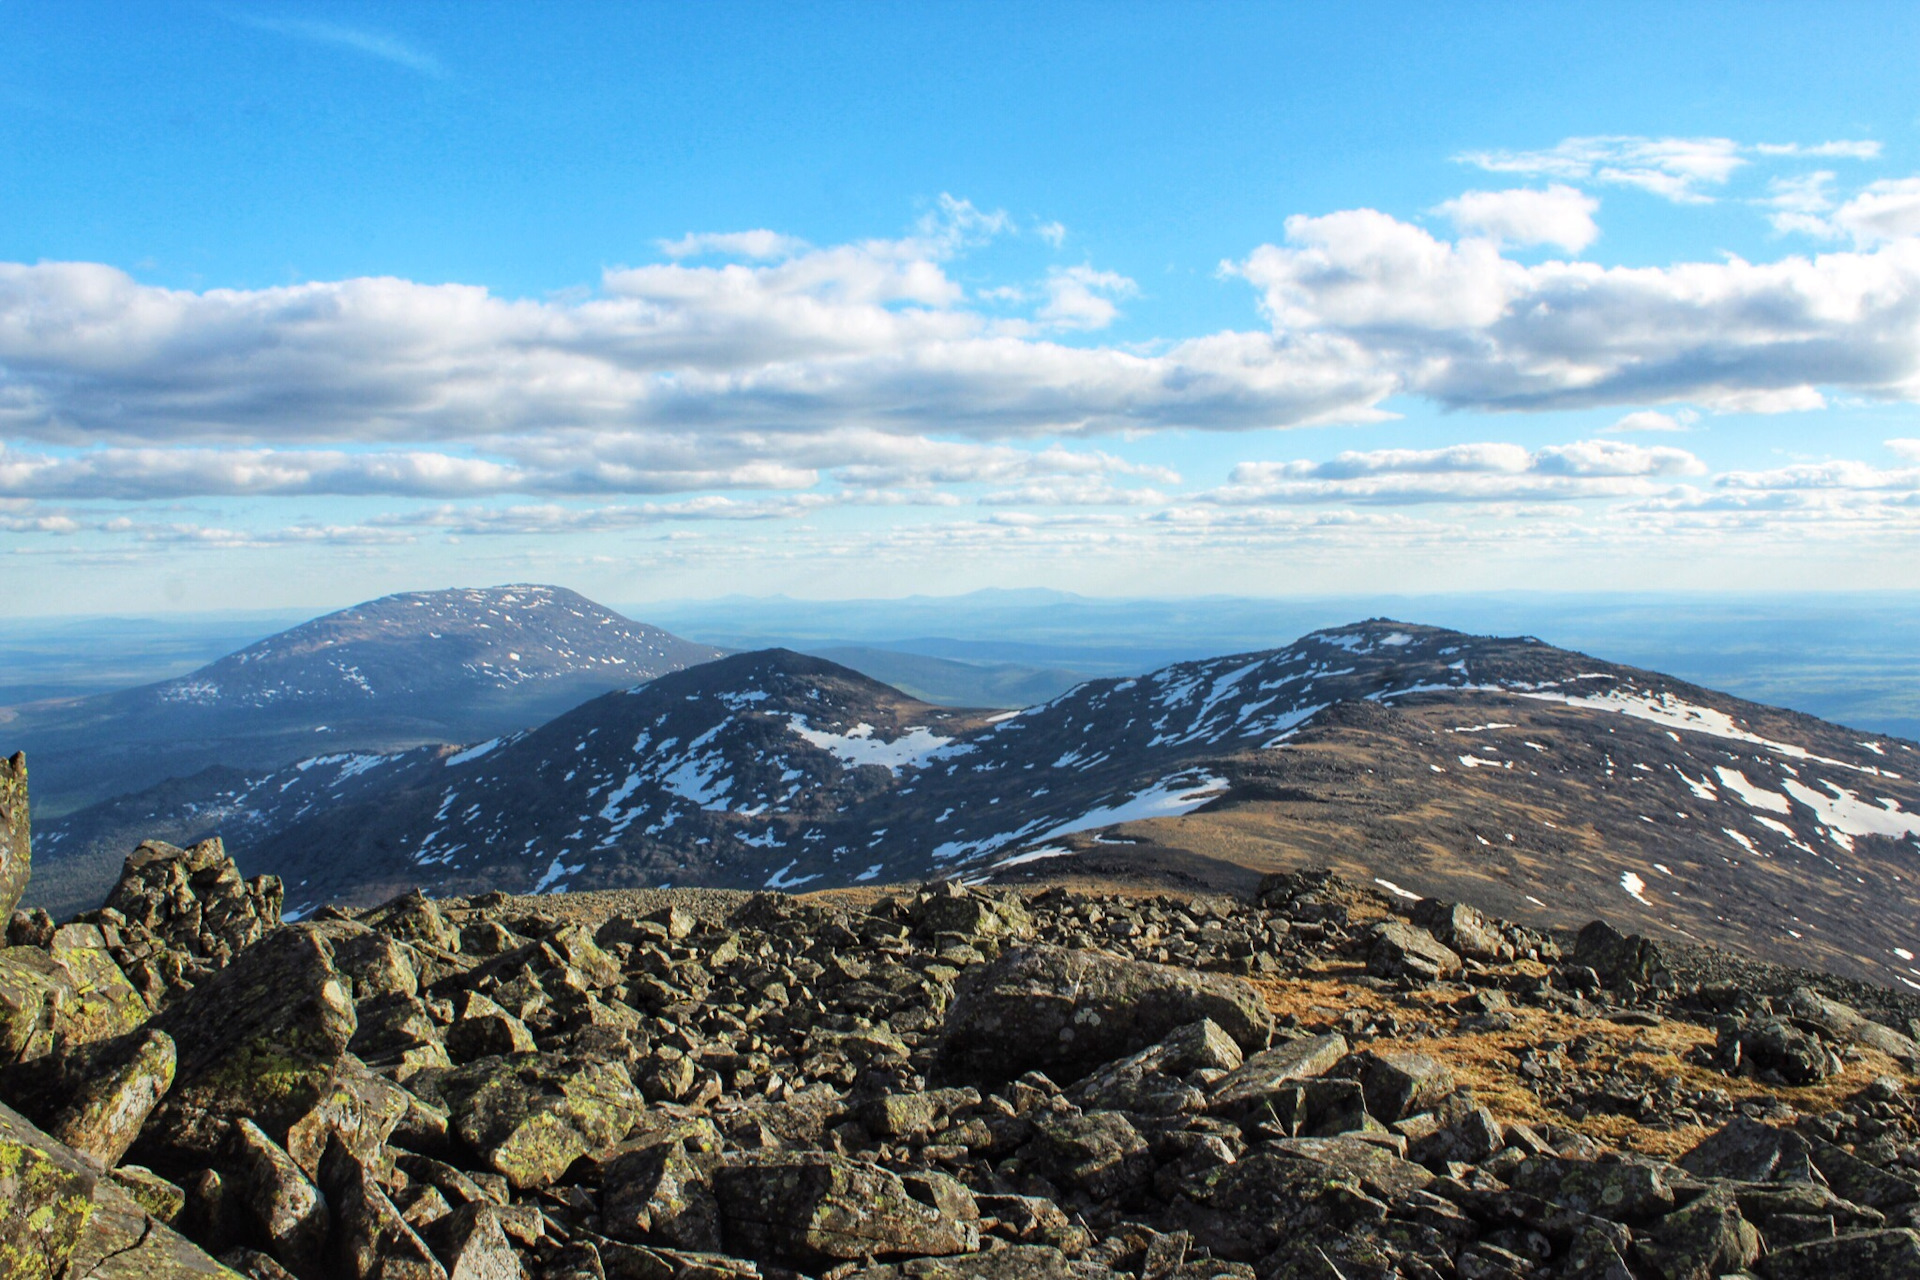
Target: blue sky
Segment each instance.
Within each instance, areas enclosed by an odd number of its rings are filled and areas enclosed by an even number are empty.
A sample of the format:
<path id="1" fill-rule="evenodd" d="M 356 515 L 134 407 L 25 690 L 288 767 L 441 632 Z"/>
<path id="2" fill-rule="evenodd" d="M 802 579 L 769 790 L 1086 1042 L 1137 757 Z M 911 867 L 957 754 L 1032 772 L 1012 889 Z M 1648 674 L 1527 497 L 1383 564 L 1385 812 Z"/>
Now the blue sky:
<path id="1" fill-rule="evenodd" d="M 1040 585 L 1113 593 L 1920 586 L 1920 119 L 1912 6 L 1658 6 L 1202 5 L 62 5 L 0 2 L 0 537 L 12 613 L 335 604 L 395 590 L 536 577 L 623 601 L 741 591 L 844 596 Z"/>

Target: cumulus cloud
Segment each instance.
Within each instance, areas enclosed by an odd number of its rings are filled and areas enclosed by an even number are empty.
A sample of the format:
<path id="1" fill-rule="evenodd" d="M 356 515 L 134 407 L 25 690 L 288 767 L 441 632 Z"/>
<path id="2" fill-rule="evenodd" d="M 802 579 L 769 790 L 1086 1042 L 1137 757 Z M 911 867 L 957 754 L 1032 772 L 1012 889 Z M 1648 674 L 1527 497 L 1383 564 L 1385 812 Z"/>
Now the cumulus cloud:
<path id="1" fill-rule="evenodd" d="M 1484 239 L 1448 242 L 1375 210 L 1288 219 L 1286 245 L 1265 245 L 1231 268 L 1262 290 L 1264 308 L 1279 331 L 1347 339 L 1401 379 L 1400 386 L 1454 407 L 1532 409 L 1687 400 L 1730 412 L 1775 412 L 1821 406 L 1823 386 L 1903 400 L 1920 391 L 1920 239 L 1898 239 L 1873 250 L 1753 263 L 1736 258 L 1655 268 L 1611 268 L 1583 262 L 1551 261 L 1529 267 L 1503 257 Z"/>
<path id="2" fill-rule="evenodd" d="M 1093 330 L 1108 327 L 1119 316 L 1115 299 L 1134 296 L 1138 291 L 1135 281 L 1117 273 L 1097 270 L 1087 265 L 1051 270 L 1045 282 L 1048 299 L 1037 314 L 1038 320 L 1051 327 L 1063 329 Z"/>
<path id="3" fill-rule="evenodd" d="M 1135 465 L 1107 452 L 1052 447 L 1036 450 L 839 428 L 815 434 L 569 432 L 493 441 L 499 459 L 426 451 L 212 448 L 105 447 L 70 453 L 34 452 L 0 445 L 0 498 L 152 500 L 190 497 L 381 496 L 426 498 L 537 494 L 567 497 L 728 489 L 808 489 L 827 477 L 857 487 L 921 487 L 938 484 L 1001 484 L 1041 477 L 1131 475 L 1177 483 L 1178 476 L 1162 467 Z"/>
<path id="4" fill-rule="evenodd" d="M 1345 452 L 1328 461 L 1247 462 L 1233 468 L 1228 485 L 1202 496 L 1204 501 L 1229 505 L 1340 501 L 1379 504 L 1470 502 L 1556 501 L 1653 492 L 1652 481 L 1705 473 L 1701 460 L 1684 450 L 1596 439 L 1532 450 L 1513 443 L 1468 443 L 1433 449 L 1396 449 Z"/>
<path id="5" fill-rule="evenodd" d="M 1544 190 L 1471 191 L 1438 206 L 1436 211 L 1449 218 L 1460 232 L 1518 245 L 1551 244 L 1578 254 L 1599 236 L 1599 229 L 1592 216 L 1600 201 L 1574 188 L 1555 183 Z"/>

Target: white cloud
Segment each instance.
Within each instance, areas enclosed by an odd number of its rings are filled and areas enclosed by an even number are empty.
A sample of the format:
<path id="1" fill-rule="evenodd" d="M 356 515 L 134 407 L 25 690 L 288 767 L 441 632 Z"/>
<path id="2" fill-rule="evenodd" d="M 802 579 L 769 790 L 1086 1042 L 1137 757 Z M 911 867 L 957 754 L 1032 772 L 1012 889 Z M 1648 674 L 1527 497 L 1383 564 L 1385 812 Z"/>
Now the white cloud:
<path id="1" fill-rule="evenodd" d="M 726 233 L 689 233 L 676 240 L 662 240 L 657 243 L 665 255 L 676 260 L 693 256 L 722 255 L 760 260 L 788 258 L 810 247 L 805 241 L 766 229 Z"/>
<path id="2" fill-rule="evenodd" d="M 437 78 L 444 78 L 447 72 L 438 59 L 414 49 L 398 38 L 389 34 L 309 19 L 284 18 L 240 13 L 234 19 L 243 25 L 313 43 L 342 48 Z"/>
<path id="3" fill-rule="evenodd" d="M 1599 230 L 1592 216 L 1600 201 L 1574 188 L 1555 183 L 1544 190 L 1471 191 L 1438 206 L 1436 211 L 1449 218 L 1460 232 L 1518 245 L 1552 244 L 1578 254 L 1598 237 Z"/>
<path id="4" fill-rule="evenodd" d="M 1625 415 L 1602 431 L 1611 434 L 1621 434 L 1647 432 L 1683 432 L 1691 430 L 1698 416 L 1694 411 L 1684 409 L 1674 414 L 1652 411 L 1637 411 Z"/>
<path id="5" fill-rule="evenodd" d="M 1230 505 L 1336 501 L 1394 505 L 1420 503 L 1554 501 L 1649 494 L 1661 487 L 1654 482 L 1676 477 L 1702 474 L 1706 468 L 1692 453 L 1669 447 L 1649 447 L 1608 440 L 1590 440 L 1532 450 L 1510 442 L 1468 443 L 1433 449 L 1395 449 L 1345 452 L 1328 461 L 1250 462 L 1232 469 L 1229 484 L 1202 496 L 1206 502 Z"/>
<path id="6" fill-rule="evenodd" d="M 1838 208 L 1831 217 L 1833 225 L 1851 236 L 1856 244 L 1864 245 L 1880 243 L 1920 234 L 1920 177 L 1876 182 Z"/>
<path id="7" fill-rule="evenodd" d="M 1626 135 L 1571 137 L 1550 148 L 1532 151 L 1485 150 L 1465 153 L 1455 158 L 1488 171 L 1635 187 L 1680 203 L 1704 203 L 1713 199 L 1702 188 L 1723 186 L 1752 156 L 1869 159 L 1879 156 L 1878 142 L 1845 140 L 1813 144 L 1741 144 L 1729 138 L 1654 138 Z"/>
<path id="8" fill-rule="evenodd" d="M 1426 394 L 1451 407 L 1529 409 L 1687 400 L 1729 412 L 1780 412 L 1821 406 L 1823 386 L 1897 400 L 1920 394 L 1920 239 L 1899 239 L 1874 250 L 1752 263 L 1736 258 L 1652 268 L 1611 268 L 1583 262 L 1551 261 L 1529 267 L 1501 257 L 1486 240 L 1444 241 L 1377 211 L 1363 210 L 1288 220 L 1286 246 L 1264 245 L 1231 269 L 1256 285 L 1279 333 L 1349 340 L 1380 368 L 1394 370 L 1401 389 Z"/>
<path id="9" fill-rule="evenodd" d="M 1115 299 L 1134 296 L 1139 291 L 1134 281 L 1122 275 L 1085 266 L 1052 269 L 1045 282 L 1048 299 L 1036 315 L 1042 323 L 1058 329 L 1093 330 L 1108 327 L 1119 315 Z"/>
<path id="10" fill-rule="evenodd" d="M 1920 439 L 1904 438 L 1897 438 L 1884 441 L 1885 446 L 1897 455 L 1910 461 L 1920 463 Z"/>

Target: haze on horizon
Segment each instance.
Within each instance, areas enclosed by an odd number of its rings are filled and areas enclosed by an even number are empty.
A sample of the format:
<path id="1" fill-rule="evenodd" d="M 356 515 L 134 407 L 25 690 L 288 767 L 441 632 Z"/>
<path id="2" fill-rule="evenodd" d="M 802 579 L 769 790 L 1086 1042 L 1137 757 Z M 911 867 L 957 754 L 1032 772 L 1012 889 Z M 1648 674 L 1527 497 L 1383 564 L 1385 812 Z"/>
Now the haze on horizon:
<path id="1" fill-rule="evenodd" d="M 1920 183 L 1909 55 L 1920 19 L 1908 6 L 1432 10 L 1429 6 L 1069 5 L 574 7 L 537 17 L 508 5 L 12 5 L 0 89 L 0 532 L 10 558 L 5 616 L 307 607 L 456 584 L 550 580 L 612 602 L 746 595 L 863 598 L 1044 586 L 1095 596 L 1292 596 L 1532 590 L 1730 592 L 1910 590 L 1920 585 Z"/>

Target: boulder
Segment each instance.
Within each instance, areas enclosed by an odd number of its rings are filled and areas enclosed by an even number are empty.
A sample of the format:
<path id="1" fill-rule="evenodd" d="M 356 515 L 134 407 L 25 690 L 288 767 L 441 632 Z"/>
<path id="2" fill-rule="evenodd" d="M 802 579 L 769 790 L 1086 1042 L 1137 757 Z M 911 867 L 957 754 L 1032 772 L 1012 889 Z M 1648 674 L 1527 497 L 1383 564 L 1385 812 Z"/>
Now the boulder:
<path id="1" fill-rule="evenodd" d="M 970 1080 L 1006 1080 L 1035 1067 L 1065 1080 L 1152 1045 L 1183 1026 L 1209 1018 L 1246 1052 L 1266 1048 L 1273 1024 L 1260 992 L 1241 979 L 1047 945 L 1013 949 L 991 964 L 970 969 L 961 977 L 945 1021 L 939 1059 L 946 1070 Z"/>
<path id="2" fill-rule="evenodd" d="M 1702 1141 L 1675 1162 L 1680 1168 L 1699 1177 L 1715 1177 L 1746 1182 L 1764 1182 L 1774 1178 L 1783 1166 L 1792 1164 L 1796 1157 L 1803 1166 L 1810 1157 L 1807 1140 L 1791 1130 L 1775 1129 L 1743 1115 L 1736 1115 L 1719 1130 Z"/>
<path id="3" fill-rule="evenodd" d="M 621 1154 L 605 1168 L 602 1214 L 606 1232 L 612 1236 L 637 1242 L 649 1240 L 674 1248 L 710 1252 L 721 1249 L 719 1207 L 711 1188 L 712 1157 L 690 1154 L 680 1140 L 659 1143 Z"/>
<path id="4" fill-rule="evenodd" d="M 84 1154 L 104 1168 L 114 1167 L 139 1135 L 141 1128 L 174 1079 L 176 1057 L 174 1042 L 163 1032 L 147 1029 L 97 1043 L 78 1046 L 0 1071 L 0 1091 L 49 1135 Z"/>
<path id="5" fill-rule="evenodd" d="M 1616 1222 L 1635 1223 L 1666 1215 L 1674 1208 L 1675 1195 L 1667 1180 L 1668 1167 L 1642 1159 L 1580 1160 L 1556 1156 L 1534 1155 L 1517 1165 L 1510 1180 L 1513 1189 L 1586 1214 Z"/>
<path id="6" fill-rule="evenodd" d="M 1907 1035 L 1865 1017 L 1850 1006 L 1825 996 L 1809 987 L 1801 986 L 1793 991 L 1785 1002 L 1785 1011 L 1793 1016 L 1815 1024 L 1840 1041 L 1850 1041 L 1875 1049 L 1912 1066 L 1920 1059 L 1920 1045 Z"/>
<path id="7" fill-rule="evenodd" d="M 1645 1265 L 1666 1280 L 1709 1280 L 1750 1267 L 1761 1253 L 1761 1235 L 1743 1216 L 1731 1191 L 1715 1188 L 1679 1210 L 1654 1220 L 1636 1236 L 1635 1251 Z"/>
<path id="8" fill-rule="evenodd" d="M 511 1240 L 502 1224 L 502 1213 L 496 1206 L 469 1203 L 456 1209 L 442 1222 L 434 1224 L 432 1236 L 439 1257 L 444 1261 L 450 1280 L 522 1280 L 523 1272 Z"/>
<path id="9" fill-rule="evenodd" d="M 235 1120 L 226 1156 L 236 1174 L 237 1202 L 247 1218 L 253 1239 L 280 1264 L 302 1280 L 325 1280 L 329 1263 L 326 1250 L 331 1224 L 331 1213 L 317 1186 L 289 1155 L 250 1120 L 243 1117 Z"/>
<path id="10" fill-rule="evenodd" d="M 915 1199 L 898 1174 L 841 1156 L 814 1152 L 761 1152 L 736 1155 L 715 1170 L 713 1183 L 727 1249 L 758 1261 L 785 1261 L 796 1265 L 875 1257 L 968 1254 L 979 1247 L 977 1224 L 949 1219 L 935 1206 Z"/>
<path id="11" fill-rule="evenodd" d="M 865 1267 L 853 1273 L 847 1280 L 1109 1280 L 1116 1274 L 1092 1263 L 1076 1262 L 1058 1248 L 1044 1245 L 997 1243 L 981 1252 L 958 1256 L 916 1258 L 897 1264 Z"/>
<path id="12" fill-rule="evenodd" d="M 143 841 L 125 860 L 119 880 L 107 896 L 105 907 L 118 914 L 129 955 L 143 943 L 159 949 L 168 963 L 157 967 L 150 958 L 128 959 L 129 975 L 156 1004 L 228 963 L 234 954 L 256 942 L 281 923 L 284 894 L 280 878 L 266 875 L 245 880 L 217 837 L 183 848 L 159 841 Z"/>
<path id="13" fill-rule="evenodd" d="M 1336 1032 L 1288 1041 L 1247 1058 L 1241 1066 L 1215 1082 L 1207 1106 L 1208 1112 L 1244 1124 L 1257 1124 L 1269 1113 L 1274 1098 L 1302 1081 L 1320 1077 L 1348 1055 L 1349 1043 Z"/>
<path id="14" fill-rule="evenodd" d="M 328 1091 L 358 1024 L 345 981 L 332 963 L 330 946 L 313 925 L 293 925 L 280 929 L 240 954 L 234 963 L 178 999 L 153 1022 L 173 1037 L 179 1052 L 174 1088 L 156 1113 L 149 1135 L 184 1154 L 209 1155 L 221 1145 L 228 1116 L 250 1116 L 275 1141 L 286 1139 L 291 1124 L 310 1112 Z"/>
<path id="15" fill-rule="evenodd" d="M 30 811 L 25 753 L 16 752 L 10 759 L 0 759 L 0 918 L 11 917 L 28 883 L 30 869 Z"/>
<path id="16" fill-rule="evenodd" d="M 1241 1067 L 1245 1058 L 1238 1044 L 1211 1020 L 1203 1020 L 1175 1031 L 1160 1043 L 1101 1068 L 1077 1084 L 1070 1094 L 1076 1103 L 1090 1110 L 1119 1110 L 1151 1115 L 1170 1115 L 1203 1109 L 1207 1096 L 1185 1080 L 1194 1071 L 1226 1072 Z"/>
<path id="17" fill-rule="evenodd" d="M 321 1161 L 320 1184 L 333 1218 L 330 1255 L 332 1275 L 344 1280 L 448 1280 L 446 1271 L 428 1246 L 398 1212 L 372 1173 L 336 1140 L 329 1143 Z"/>
<path id="18" fill-rule="evenodd" d="M 1432 1109 L 1454 1091 L 1455 1083 L 1451 1071 L 1440 1061 L 1426 1054 L 1390 1052 L 1366 1054 L 1360 1075 L 1368 1113 L 1384 1122 L 1393 1122 L 1415 1113 Z"/>
<path id="19" fill-rule="evenodd" d="M 1001 939 L 1028 937 L 1033 929 L 1031 917 L 1015 896 L 993 896 L 948 880 L 921 889 L 908 903 L 907 912 L 922 936 L 932 938 L 944 933 L 959 934 L 971 939 Z"/>
<path id="20" fill-rule="evenodd" d="M 1573 964 L 1592 969 L 1606 985 L 1620 990 L 1650 985 L 1663 966 L 1656 944 L 1639 935 L 1624 935 L 1605 922 L 1595 920 L 1584 927 L 1577 936 L 1573 957 Z"/>
<path id="21" fill-rule="evenodd" d="M 1426 982 L 1452 977 L 1462 971 L 1461 957 L 1436 939 L 1426 930 L 1391 919 L 1375 925 L 1368 933 L 1367 969 L 1369 973 L 1378 977 Z"/>
<path id="22" fill-rule="evenodd" d="M 1065 1116 L 1036 1121 L 1033 1139 L 1021 1152 L 1023 1167 L 1056 1184 L 1081 1191 L 1096 1202 L 1120 1202 L 1143 1189 L 1154 1173 L 1147 1142 L 1123 1115 L 1109 1110 L 1077 1116 Z"/>
<path id="23" fill-rule="evenodd" d="M 553 1181 L 580 1155 L 615 1144 L 628 1135 L 645 1103 L 623 1064 L 545 1054 L 484 1058 L 447 1074 L 439 1083 L 439 1093 L 447 1108 L 451 1130 L 474 1156 L 518 1188 L 539 1187 Z"/>
<path id="24" fill-rule="evenodd" d="M 144 1208 L 86 1158 L 37 1129 L 18 1113 L 0 1104 L 0 1274 L 11 1280 L 61 1280 L 82 1276 L 104 1280 L 184 1280 L 188 1277 L 232 1277 L 231 1273 Z"/>
<path id="25" fill-rule="evenodd" d="M 1476 960 L 1491 961 L 1511 958 L 1513 949 L 1506 941 L 1497 925 L 1471 906 L 1429 898 L 1414 904 L 1410 916 L 1413 924 L 1426 930 L 1441 944 L 1462 955 Z"/>
<path id="26" fill-rule="evenodd" d="M 1853 1233 L 1771 1250 L 1764 1262 L 1766 1275 L 1772 1280 L 1908 1280 L 1920 1279 L 1920 1233 L 1910 1229 L 1888 1229 Z"/>

